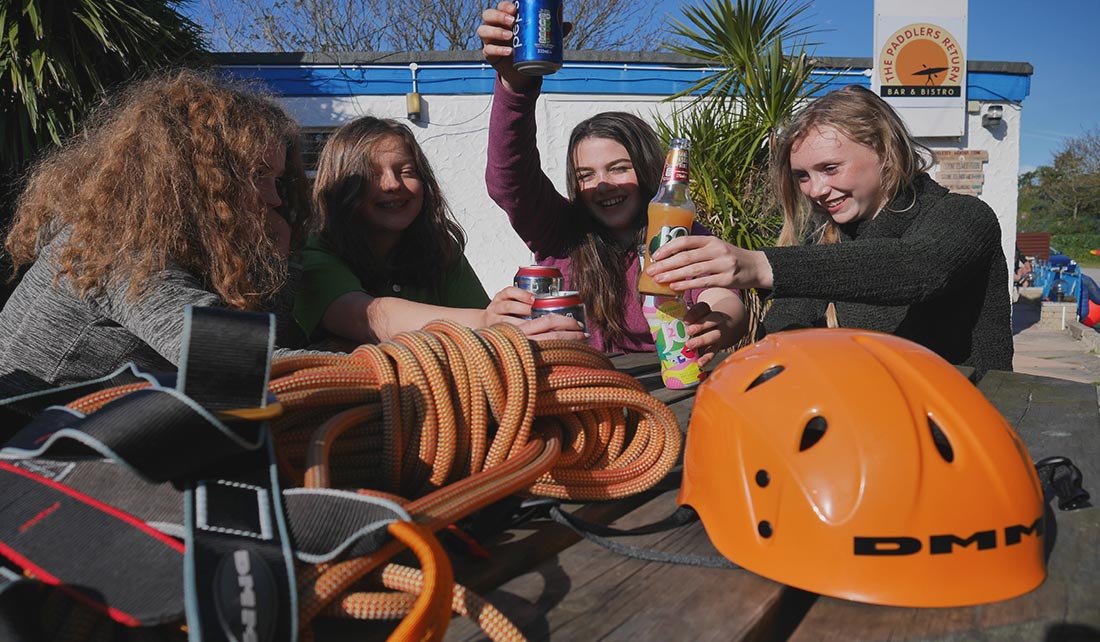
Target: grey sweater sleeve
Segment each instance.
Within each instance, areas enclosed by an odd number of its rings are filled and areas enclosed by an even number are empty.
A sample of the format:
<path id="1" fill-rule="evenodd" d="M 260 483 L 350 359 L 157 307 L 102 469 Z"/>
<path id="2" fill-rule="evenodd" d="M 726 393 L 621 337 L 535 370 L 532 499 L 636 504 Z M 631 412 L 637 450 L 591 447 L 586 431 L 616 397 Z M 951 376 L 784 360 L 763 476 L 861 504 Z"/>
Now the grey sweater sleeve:
<path id="1" fill-rule="evenodd" d="M 123 327 L 174 365 L 178 365 L 182 341 L 185 307 L 189 305 L 200 307 L 215 307 L 221 305 L 220 299 L 214 294 L 204 289 L 196 278 L 181 268 L 171 266 L 153 277 L 138 297 L 127 297 L 126 292 L 129 281 L 123 280 L 112 284 L 107 291 L 94 299 L 92 303 L 104 317 Z"/>
<path id="2" fill-rule="evenodd" d="M 224 307 L 224 303 L 217 295 L 206 290 L 196 278 L 181 268 L 170 266 L 166 271 L 160 272 L 138 298 L 132 299 L 125 296 L 126 282 L 120 282 L 110 288 L 107 294 L 95 300 L 105 316 L 126 328 L 171 363 L 178 365 L 183 336 L 184 310 L 188 305 L 196 307 Z M 301 275 L 301 266 L 296 264 L 289 272 L 286 284 L 261 310 L 276 314 L 276 346 L 293 348 L 300 347 L 304 342 L 290 311 L 293 304 L 294 292 Z"/>

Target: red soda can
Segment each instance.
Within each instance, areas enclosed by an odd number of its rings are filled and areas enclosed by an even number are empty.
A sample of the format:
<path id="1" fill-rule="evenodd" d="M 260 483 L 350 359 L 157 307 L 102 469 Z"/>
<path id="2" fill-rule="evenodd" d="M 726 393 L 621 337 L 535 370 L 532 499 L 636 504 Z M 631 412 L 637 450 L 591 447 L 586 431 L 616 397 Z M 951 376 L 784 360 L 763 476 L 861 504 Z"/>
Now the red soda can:
<path id="1" fill-rule="evenodd" d="M 557 314 L 575 319 L 581 324 L 582 328 L 585 327 L 585 308 L 579 293 L 575 291 L 560 291 L 555 293 L 536 295 L 535 300 L 532 305 L 532 318 L 536 318 L 550 314 Z"/>
<path id="2" fill-rule="evenodd" d="M 514 278 L 514 285 L 535 295 L 555 293 L 561 290 L 563 286 L 563 278 L 561 272 L 555 267 L 534 265 L 519 268 Z"/>

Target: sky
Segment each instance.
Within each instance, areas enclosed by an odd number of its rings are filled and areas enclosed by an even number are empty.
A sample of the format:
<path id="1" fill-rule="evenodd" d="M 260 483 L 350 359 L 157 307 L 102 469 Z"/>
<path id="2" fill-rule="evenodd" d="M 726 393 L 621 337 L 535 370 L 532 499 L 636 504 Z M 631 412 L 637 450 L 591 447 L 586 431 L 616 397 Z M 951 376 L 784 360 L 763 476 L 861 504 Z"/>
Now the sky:
<path id="1" fill-rule="evenodd" d="M 968 23 L 968 60 L 1028 62 L 1034 67 L 1029 96 L 1022 102 L 1020 173 L 1052 163 L 1064 140 L 1100 128 L 1100 72 L 1096 69 L 1100 54 L 1100 0 L 969 0 Z M 874 0 L 812 0 L 803 24 L 826 30 L 813 36 L 820 44 L 814 51 L 819 56 L 874 57 Z M 657 9 L 677 19 L 686 0 L 660 0 Z"/>
<path id="2" fill-rule="evenodd" d="M 1100 71 L 1095 70 L 1100 51 L 1100 0 L 969 0 L 968 31 L 968 58 L 972 60 L 1030 63 L 1034 68 L 1029 96 L 1023 100 L 1020 145 L 1020 172 L 1027 172 L 1041 165 L 1050 165 L 1065 140 L 1100 128 Z M 819 56 L 874 57 L 873 24 L 874 0 L 809 0 L 811 7 L 803 16 L 805 26 L 822 29 L 813 38 L 820 43 L 814 51 Z M 703 0 L 656 0 L 655 10 L 679 19 L 684 4 L 702 4 Z M 186 6 L 188 14 L 202 14 L 206 1 L 194 0 Z M 789 0 L 796 7 L 803 0 Z M 914 6 L 919 6 L 922 0 L 913 0 Z"/>

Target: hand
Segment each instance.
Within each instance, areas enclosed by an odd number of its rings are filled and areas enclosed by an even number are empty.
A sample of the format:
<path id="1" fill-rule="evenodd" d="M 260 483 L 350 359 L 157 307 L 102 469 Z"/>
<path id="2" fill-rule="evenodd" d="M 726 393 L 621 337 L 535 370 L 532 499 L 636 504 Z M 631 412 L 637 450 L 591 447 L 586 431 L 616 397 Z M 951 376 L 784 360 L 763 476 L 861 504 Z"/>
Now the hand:
<path id="1" fill-rule="evenodd" d="M 646 269 L 646 273 L 653 277 L 656 282 L 667 284 L 674 290 L 681 291 L 713 287 L 772 288 L 772 272 L 770 264 L 763 252 L 742 249 L 711 236 L 688 236 L 672 240 L 661 247 L 653 254 L 653 261 Z"/>
<path id="2" fill-rule="evenodd" d="M 483 54 L 486 61 L 495 68 L 503 84 L 512 91 L 523 92 L 534 84 L 535 78 L 516 71 L 512 65 L 512 51 L 513 34 L 512 29 L 517 17 L 518 9 L 511 0 L 502 0 L 493 8 L 486 9 L 482 14 L 482 24 L 477 27 L 477 34 L 483 43 Z"/>
<path id="3" fill-rule="evenodd" d="M 269 208 L 265 214 L 264 225 L 265 231 L 272 244 L 278 258 L 284 261 L 288 260 L 290 253 L 290 246 L 292 235 L 292 229 L 288 222 L 278 212 L 273 209 Z"/>
<path id="4" fill-rule="evenodd" d="M 487 326 L 503 322 L 518 325 L 527 318 L 531 316 L 531 305 L 534 301 L 534 295 L 526 290 L 512 286 L 508 286 L 498 292 L 485 310 L 486 320 L 483 325 Z"/>
<path id="5" fill-rule="evenodd" d="M 523 321 L 517 325 L 529 339 L 537 341 L 552 340 L 564 340 L 587 341 L 588 335 L 578 321 L 570 317 L 556 314 L 551 314 L 536 318 Z"/>
<path id="6" fill-rule="evenodd" d="M 734 319 L 724 313 L 712 310 L 707 302 L 697 302 L 684 317 L 685 329 L 690 338 L 684 345 L 699 354 L 699 366 L 703 367 L 712 359 L 717 351 L 731 347 L 743 333 Z"/>

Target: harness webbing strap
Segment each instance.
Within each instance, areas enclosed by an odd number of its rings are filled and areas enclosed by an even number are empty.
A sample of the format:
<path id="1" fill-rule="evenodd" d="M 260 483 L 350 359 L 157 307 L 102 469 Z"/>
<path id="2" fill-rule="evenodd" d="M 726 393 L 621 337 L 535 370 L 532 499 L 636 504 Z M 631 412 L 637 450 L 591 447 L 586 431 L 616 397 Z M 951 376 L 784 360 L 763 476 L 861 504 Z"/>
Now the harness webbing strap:
<path id="1" fill-rule="evenodd" d="M 208 464 L 222 460 L 235 453 L 259 448 L 258 426 L 248 425 L 230 428 L 193 401 L 171 388 L 151 387 L 134 391 L 105 405 L 95 413 L 85 416 L 70 410 L 57 408 L 34 421 L 7 443 L 0 457 L 36 456 L 49 451 L 51 456 L 59 457 L 88 454 L 93 451 L 105 457 L 125 463 L 137 474 L 150 481 L 159 482 L 190 478 Z"/>
<path id="2" fill-rule="evenodd" d="M 679 506 L 673 513 L 657 522 L 632 529 L 621 530 L 589 522 L 561 510 L 559 506 L 551 506 L 550 515 L 554 521 L 567 527 L 586 539 L 620 555 L 648 561 L 654 561 L 709 568 L 721 568 L 734 569 L 739 567 L 723 557 L 715 555 L 702 555 L 664 552 L 652 548 L 626 545 L 613 541 L 611 537 L 651 534 L 681 527 L 698 521 L 698 514 L 689 506 Z"/>
<path id="3" fill-rule="evenodd" d="M 181 558 L 184 545 L 131 516 L 72 489 L 4 462 L 0 462 L 0 505 L 7 506 L 0 524 L 0 553 L 33 573 L 43 583 L 57 586 L 79 600 L 107 613 L 115 620 L 132 627 L 168 622 L 180 619 L 183 594 Z M 89 550 L 87 555 L 76 555 L 74 549 L 74 532 Z M 141 560 L 138 564 L 121 563 L 128 560 Z M 104 576 L 114 578 L 110 583 L 103 583 Z M 69 551 L 67 556 L 56 551 Z"/>
<path id="4" fill-rule="evenodd" d="M 267 386 L 275 335 L 274 317 L 269 314 L 212 308 L 196 308 L 188 307 L 185 312 L 183 347 L 180 358 L 177 388 L 204 408 L 213 411 L 267 406 Z"/>
<path id="5" fill-rule="evenodd" d="M 267 423 L 258 423 L 260 448 L 248 450 L 218 463 L 218 474 L 192 482 L 185 494 L 186 548 L 184 574 L 189 637 L 192 642 L 231 640 L 293 641 L 297 639 L 297 599 L 292 553 Z M 267 401 L 267 379 L 274 342 L 275 323 L 273 315 L 188 307 L 185 311 L 184 335 L 177 386 L 184 398 L 199 405 L 204 412 L 265 406 Z"/>
<path id="6" fill-rule="evenodd" d="M 9 437 L 12 430 L 26 424 L 31 418 L 39 415 L 46 409 L 52 406 L 64 404 L 72 400 L 93 394 L 99 391 L 108 390 L 135 383 L 149 381 L 141 376 L 132 365 L 127 364 L 114 372 L 96 379 L 2 399 L 3 408 L 11 412 L 3 418 L 18 422 L 11 426 L 4 426 L 5 432 L 0 433 L 0 437 Z"/>

